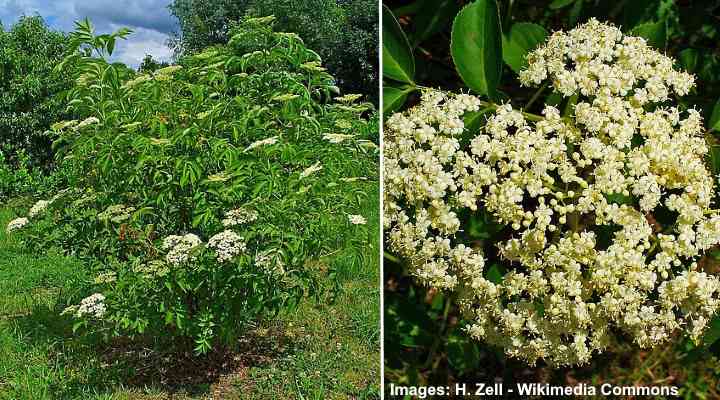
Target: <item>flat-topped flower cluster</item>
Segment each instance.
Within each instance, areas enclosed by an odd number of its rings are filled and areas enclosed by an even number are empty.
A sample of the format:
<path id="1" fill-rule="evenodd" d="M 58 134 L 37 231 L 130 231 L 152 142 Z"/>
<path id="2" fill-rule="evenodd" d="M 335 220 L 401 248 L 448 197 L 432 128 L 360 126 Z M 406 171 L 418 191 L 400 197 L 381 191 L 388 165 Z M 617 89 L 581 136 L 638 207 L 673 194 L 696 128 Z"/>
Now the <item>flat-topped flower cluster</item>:
<path id="1" fill-rule="evenodd" d="M 623 335 L 643 348 L 665 343 L 678 330 L 698 341 L 720 304 L 720 280 L 697 265 L 703 254 L 720 242 L 720 212 L 712 207 L 714 180 L 703 160 L 707 152 L 700 113 L 658 103 L 689 92 L 693 85 L 693 76 L 673 69 L 673 60 L 648 47 L 643 39 L 624 35 L 616 28 L 593 20 L 567 33 L 555 32 L 545 45 L 528 55 L 529 67 L 519 76 L 523 84 L 538 85 L 548 78 L 553 89 L 566 96 L 579 95 L 573 114 L 564 117 L 555 107 L 546 106 L 542 116 L 531 121 L 508 104 L 498 106 L 479 134 L 465 141 L 463 116 L 479 109 L 482 102 L 474 96 L 425 90 L 420 105 L 386 120 L 384 218 L 389 246 L 409 263 L 415 276 L 425 285 L 457 292 L 470 336 L 504 348 L 507 354 L 534 364 L 539 358 L 553 365 L 583 364 Z M 480 243 L 465 238 L 466 223 L 481 208 L 506 227 L 495 243 Z M 500 281 L 486 279 L 486 254 L 491 248 L 508 271 Z"/>

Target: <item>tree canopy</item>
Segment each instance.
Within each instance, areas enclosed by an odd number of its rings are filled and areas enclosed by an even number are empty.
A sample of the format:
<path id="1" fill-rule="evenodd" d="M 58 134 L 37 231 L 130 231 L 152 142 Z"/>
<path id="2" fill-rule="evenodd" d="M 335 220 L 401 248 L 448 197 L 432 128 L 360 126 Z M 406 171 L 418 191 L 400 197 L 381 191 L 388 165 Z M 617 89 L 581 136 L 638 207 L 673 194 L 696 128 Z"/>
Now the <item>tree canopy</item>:
<path id="1" fill-rule="evenodd" d="M 377 3 L 372 0 L 310 0 L 301 2 L 289 0 L 174 0 L 170 7 L 171 13 L 179 19 L 179 30 L 170 41 L 176 56 L 196 53 L 210 45 L 228 42 L 228 33 L 234 22 L 246 15 L 261 16 L 274 15 L 277 19 L 277 29 L 297 33 L 309 47 L 317 51 L 331 74 L 337 78 L 339 86 L 347 93 L 355 92 L 367 95 L 370 100 L 377 102 L 378 82 L 378 20 Z"/>
<path id="2" fill-rule="evenodd" d="M 40 16 L 23 17 L 6 31 L 0 24 L 0 149 L 11 163 L 17 163 L 19 151 L 25 151 L 33 165 L 46 165 L 51 161 L 50 140 L 45 134 L 51 123 L 64 118 L 65 108 L 56 95 L 67 89 L 72 82 L 62 70 L 58 75 L 52 72 L 54 66 L 60 62 L 66 49 L 66 39 L 63 33 L 51 30 Z"/>

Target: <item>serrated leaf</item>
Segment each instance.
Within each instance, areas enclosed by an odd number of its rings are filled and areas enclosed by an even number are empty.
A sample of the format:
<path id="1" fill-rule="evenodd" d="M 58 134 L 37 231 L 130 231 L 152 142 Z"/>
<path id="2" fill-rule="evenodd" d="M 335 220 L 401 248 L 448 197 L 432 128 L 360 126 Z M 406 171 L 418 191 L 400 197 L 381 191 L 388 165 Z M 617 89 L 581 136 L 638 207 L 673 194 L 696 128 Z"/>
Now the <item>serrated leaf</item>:
<path id="1" fill-rule="evenodd" d="M 547 36 L 547 32 L 542 26 L 532 23 L 516 23 L 511 27 L 509 35 L 503 35 L 502 41 L 503 45 L 502 53 L 504 62 L 515 72 L 517 73 L 527 66 L 526 55 L 545 40 Z"/>
<path id="2" fill-rule="evenodd" d="M 464 7 L 455 18 L 453 25 L 451 39 L 451 54 L 459 74 L 467 86 L 476 92 L 494 98 L 497 94 L 497 86 L 500 81 L 502 70 L 502 32 L 498 10 L 495 0 L 480 0 Z"/>
<path id="3" fill-rule="evenodd" d="M 415 71 L 415 62 L 409 42 L 406 36 L 395 17 L 388 7 L 383 5 L 382 49 L 383 51 L 383 75 L 391 79 L 407 83 L 413 83 Z"/>

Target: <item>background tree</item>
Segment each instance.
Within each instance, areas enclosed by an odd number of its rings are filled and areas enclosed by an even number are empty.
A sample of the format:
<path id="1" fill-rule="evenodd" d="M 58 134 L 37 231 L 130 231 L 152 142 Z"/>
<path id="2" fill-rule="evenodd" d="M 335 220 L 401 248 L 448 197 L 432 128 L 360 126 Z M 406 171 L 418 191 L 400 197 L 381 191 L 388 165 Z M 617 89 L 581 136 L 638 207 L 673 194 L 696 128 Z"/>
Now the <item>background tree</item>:
<path id="1" fill-rule="evenodd" d="M 0 149 L 3 153 L 7 162 L 16 167 L 21 158 L 28 160 L 31 166 L 48 168 L 52 160 L 51 142 L 49 137 L 45 134 L 51 123 L 65 118 L 65 108 L 57 95 L 68 88 L 72 83 L 65 70 L 56 75 L 52 73 L 53 67 L 60 62 L 67 46 L 64 33 L 51 31 L 40 16 L 23 17 L 6 32 L 0 24 Z M 20 157 L 20 153 L 26 153 L 27 157 Z"/>
<path id="2" fill-rule="evenodd" d="M 345 93 L 355 92 L 367 95 L 369 100 L 377 103 L 378 81 L 378 22 L 377 3 L 372 0 L 311 0 L 302 2 L 291 0 L 254 0 L 242 1 L 220 0 L 174 0 L 170 7 L 171 12 L 179 19 L 179 30 L 170 42 L 177 56 L 194 53 L 210 45 L 224 43 L 228 40 L 227 33 L 233 22 L 247 14 L 258 16 L 274 15 L 278 18 L 277 29 L 299 34 L 308 46 L 319 53 L 330 73 L 336 77 L 339 85 Z"/>
<path id="3" fill-rule="evenodd" d="M 164 67 L 169 66 L 169 63 L 167 62 L 155 60 L 150 54 L 146 54 L 138 68 L 138 73 L 151 73 L 159 69 Z"/>

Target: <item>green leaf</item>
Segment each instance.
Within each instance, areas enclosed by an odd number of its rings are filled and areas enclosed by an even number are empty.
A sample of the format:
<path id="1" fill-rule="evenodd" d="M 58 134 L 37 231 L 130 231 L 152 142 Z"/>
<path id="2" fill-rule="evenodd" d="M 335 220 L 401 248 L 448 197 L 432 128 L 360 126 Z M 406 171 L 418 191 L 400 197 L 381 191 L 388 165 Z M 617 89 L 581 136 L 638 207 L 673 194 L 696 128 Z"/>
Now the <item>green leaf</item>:
<path id="1" fill-rule="evenodd" d="M 478 0 L 462 9 L 455 19 L 453 25 L 451 39 L 451 54 L 459 74 L 465 83 L 475 92 L 494 98 L 497 94 L 497 86 L 500 81 L 502 69 L 502 33 L 496 0 Z"/>
<path id="2" fill-rule="evenodd" d="M 693 72 L 697 69 L 698 63 L 699 65 L 700 54 L 698 50 L 693 48 L 687 48 L 679 53 L 679 60 L 681 65 L 689 72 Z"/>
<path id="3" fill-rule="evenodd" d="M 708 347 L 717 341 L 720 337 L 720 317 L 715 317 L 710 323 L 702 338 L 702 342 L 703 346 Z"/>
<path id="4" fill-rule="evenodd" d="M 442 30 L 448 25 L 452 18 L 458 11 L 458 3 L 454 0 L 423 0 L 420 9 L 414 20 L 415 31 L 413 39 L 414 46 L 431 37 Z"/>
<path id="5" fill-rule="evenodd" d="M 469 225 L 467 229 L 467 232 L 470 237 L 474 239 L 489 239 L 494 235 L 501 231 L 503 227 L 502 225 L 497 223 L 485 209 L 481 208 L 469 219 Z"/>
<path id="6" fill-rule="evenodd" d="M 560 93 L 552 91 L 545 99 L 545 104 L 553 106 L 557 106 L 562 102 L 563 98 L 563 97 Z"/>
<path id="7" fill-rule="evenodd" d="M 404 104 L 406 100 L 408 95 L 418 89 L 413 86 L 409 86 L 402 88 L 397 88 L 389 86 L 383 86 L 383 112 L 387 114 L 391 113 L 400 108 Z"/>
<path id="8" fill-rule="evenodd" d="M 661 49 L 664 49 L 666 45 L 667 35 L 666 22 L 664 20 L 657 22 L 649 22 L 638 25 L 630 32 L 633 34 L 645 38 L 647 41 L 648 45 Z"/>
<path id="9" fill-rule="evenodd" d="M 527 66 L 526 56 L 532 50 L 544 41 L 547 36 L 547 32 L 542 26 L 531 23 L 516 23 L 511 27 L 509 35 L 503 35 L 502 40 L 502 55 L 505 62 L 513 71 L 517 73 Z"/>
<path id="10" fill-rule="evenodd" d="M 573 6 L 568 15 L 568 25 L 572 27 L 573 27 L 577 24 L 578 18 L 579 18 L 583 8 L 583 0 L 576 0 Z"/>
<path id="11" fill-rule="evenodd" d="M 407 38 L 395 17 L 387 6 L 383 5 L 383 25 L 382 29 L 383 57 L 383 75 L 391 79 L 407 83 L 413 83 L 415 71 L 415 66 L 414 59 L 410 45 Z"/>
<path id="12" fill-rule="evenodd" d="M 504 272 L 502 267 L 498 264 L 492 264 L 488 269 L 485 274 L 486 275 L 486 279 L 498 285 L 502 280 L 504 276 Z"/>
<path id="13" fill-rule="evenodd" d="M 493 109 L 489 108 L 484 108 L 478 111 L 466 113 L 463 119 L 466 131 L 467 131 L 471 134 L 476 134 L 479 130 L 484 120 L 483 116 L 493 111 Z"/>
<path id="14" fill-rule="evenodd" d="M 576 0 L 554 0 L 549 6 L 549 8 L 553 9 L 557 9 L 565 7 L 573 3 Z"/>
<path id="15" fill-rule="evenodd" d="M 713 110 L 708 123 L 708 129 L 715 131 L 719 131 L 720 129 L 720 98 L 715 104 L 713 108 Z"/>
<path id="16" fill-rule="evenodd" d="M 637 26 L 640 22 L 652 19 L 657 13 L 661 2 L 657 0 L 634 0 L 632 1 L 628 1 L 623 4 L 621 24 L 624 27 L 628 28 Z"/>
<path id="17" fill-rule="evenodd" d="M 708 157 L 709 157 L 712 169 L 713 175 L 717 175 L 720 174 L 720 146 L 714 145 L 715 146 L 710 146 L 709 151 Z"/>
<path id="18" fill-rule="evenodd" d="M 112 55 L 114 50 L 116 41 L 115 37 L 110 37 L 107 42 L 106 45 L 108 55 Z"/>
<path id="19" fill-rule="evenodd" d="M 449 364 L 457 371 L 461 374 L 465 372 L 477 369 L 480 363 L 480 353 L 477 344 L 473 341 L 465 334 L 459 331 L 457 331 L 450 334 L 447 340 L 447 355 Z"/>

